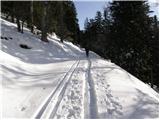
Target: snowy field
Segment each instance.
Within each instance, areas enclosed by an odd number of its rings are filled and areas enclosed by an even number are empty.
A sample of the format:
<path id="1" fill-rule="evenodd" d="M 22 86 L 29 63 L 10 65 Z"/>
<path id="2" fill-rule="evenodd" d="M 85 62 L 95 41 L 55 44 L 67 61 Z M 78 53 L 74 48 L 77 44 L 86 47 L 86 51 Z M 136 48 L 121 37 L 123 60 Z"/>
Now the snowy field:
<path id="1" fill-rule="evenodd" d="M 125 119 L 134 118 L 159 118 L 159 94 L 151 88 L 115 64 L 100 58 L 99 56 L 92 52 L 90 52 L 90 57 L 87 59 L 85 55 L 85 51 L 69 42 L 62 43 L 54 36 L 48 37 L 49 43 L 42 42 L 38 37 L 30 33 L 28 29 L 25 29 L 24 34 L 18 33 L 16 27 L 16 25 L 1 19 L 1 49 L 0 53 L 1 75 L 2 89 L 0 86 L 0 91 L 2 91 L 2 112 L 2 118 L 76 118 L 74 119 L 83 118 L 121 118 Z M 25 49 L 20 47 L 20 44 L 26 45 L 31 49 Z"/>

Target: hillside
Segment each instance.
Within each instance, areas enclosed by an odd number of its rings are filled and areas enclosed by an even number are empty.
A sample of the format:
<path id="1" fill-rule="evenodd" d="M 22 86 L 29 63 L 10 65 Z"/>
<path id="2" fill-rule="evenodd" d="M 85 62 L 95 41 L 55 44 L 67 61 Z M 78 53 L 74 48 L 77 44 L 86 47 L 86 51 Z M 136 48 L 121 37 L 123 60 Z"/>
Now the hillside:
<path id="1" fill-rule="evenodd" d="M 121 118 L 125 119 L 134 118 L 158 118 L 159 112 L 159 94 L 151 88 L 115 64 L 100 58 L 99 56 L 92 52 L 90 52 L 90 57 L 86 58 L 84 49 L 76 46 L 69 42 L 61 43 L 59 39 L 55 36 L 48 36 L 49 43 L 42 42 L 37 36 L 30 33 L 25 27 L 24 34 L 18 33 L 16 29 L 16 25 L 1 19 L 1 42 L 0 61 L 2 72 L 1 71 L 2 81 L 2 88 L 0 88 L 2 92 L 2 109 L 1 113 L 3 118 Z"/>

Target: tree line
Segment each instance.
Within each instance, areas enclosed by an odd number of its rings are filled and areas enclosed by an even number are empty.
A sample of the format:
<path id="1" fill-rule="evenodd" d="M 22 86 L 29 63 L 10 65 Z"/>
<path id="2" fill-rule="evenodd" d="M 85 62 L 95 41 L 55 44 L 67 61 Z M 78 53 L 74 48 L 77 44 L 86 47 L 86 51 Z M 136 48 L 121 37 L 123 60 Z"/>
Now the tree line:
<path id="1" fill-rule="evenodd" d="M 64 39 L 67 39 L 75 43 L 77 43 L 78 39 L 77 34 L 79 33 L 79 29 L 78 20 L 76 17 L 77 15 L 75 7 L 73 2 L 71 1 L 58 1 L 60 2 L 54 1 L 1 1 L 1 12 L 6 15 L 6 19 L 10 18 L 13 23 L 15 22 L 17 25 L 17 31 L 23 33 L 23 29 L 24 23 L 28 25 L 26 26 L 32 31 L 30 32 L 34 33 L 35 28 L 41 31 L 40 33 L 41 35 L 41 40 L 47 42 L 48 42 L 47 38 L 47 34 L 50 33 L 56 33 L 60 38 L 62 43 Z"/>
<path id="2" fill-rule="evenodd" d="M 115 1 L 113 2 L 106 3 L 106 7 L 105 7 L 103 12 L 97 11 L 95 18 L 91 19 L 86 18 L 85 25 L 85 30 L 81 32 L 81 43 L 80 41 L 81 46 L 86 47 L 107 59 L 109 59 L 137 77 L 146 83 L 150 83 L 152 88 L 154 84 L 159 87 L 159 23 L 156 15 L 152 17 L 150 15 L 152 11 L 150 11 L 148 3 L 144 1 Z"/>

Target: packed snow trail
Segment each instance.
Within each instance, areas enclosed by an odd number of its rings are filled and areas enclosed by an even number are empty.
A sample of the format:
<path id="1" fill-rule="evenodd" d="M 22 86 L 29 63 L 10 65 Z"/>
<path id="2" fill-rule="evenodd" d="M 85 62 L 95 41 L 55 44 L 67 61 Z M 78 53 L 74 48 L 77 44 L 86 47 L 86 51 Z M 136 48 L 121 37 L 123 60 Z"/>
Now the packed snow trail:
<path id="1" fill-rule="evenodd" d="M 3 118 L 37 118 L 41 119 L 49 118 L 66 119 L 101 118 L 107 119 L 112 118 L 134 119 L 139 118 L 158 118 L 159 112 L 159 94 L 147 85 L 130 74 L 126 71 L 115 64 L 101 58 L 96 54 L 90 51 L 89 58 L 87 59 L 85 54 L 85 50 L 76 46 L 69 42 L 61 43 L 59 39 L 55 36 L 49 35 L 49 43 L 42 42 L 39 38 L 39 36 L 31 34 L 28 29 L 24 28 L 24 35 L 16 31 L 16 25 L 5 20 L 1 19 L 1 44 L 0 59 L 1 71 L 0 73 L 2 77 L 1 81 L 2 85 L 2 89 L 0 86 L 0 91 L 2 91 L 2 109 L 1 113 Z M 21 44 L 27 45 L 30 49 L 21 48 Z"/>
<path id="2" fill-rule="evenodd" d="M 88 76 L 87 80 L 88 84 L 89 93 L 88 97 L 89 96 L 88 100 L 89 98 L 89 118 L 94 119 L 98 118 L 97 104 L 97 100 L 94 86 L 94 82 L 93 82 L 90 69 L 91 69 L 91 62 L 89 57 L 88 60 L 88 74 L 87 72 Z"/>

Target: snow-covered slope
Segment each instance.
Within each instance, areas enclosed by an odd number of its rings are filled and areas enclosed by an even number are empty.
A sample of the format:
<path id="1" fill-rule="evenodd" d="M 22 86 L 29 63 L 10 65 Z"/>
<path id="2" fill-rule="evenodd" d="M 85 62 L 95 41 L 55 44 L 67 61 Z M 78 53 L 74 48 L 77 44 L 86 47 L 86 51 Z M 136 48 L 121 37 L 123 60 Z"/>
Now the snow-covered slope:
<path id="1" fill-rule="evenodd" d="M 90 51 L 90 57 L 87 59 L 85 55 L 85 51 L 69 42 L 64 42 L 63 44 L 54 36 L 48 37 L 49 43 L 42 42 L 37 36 L 30 33 L 26 28 L 24 34 L 18 33 L 16 29 L 16 25 L 1 19 L 1 45 L 0 58 L 2 82 L 2 88 L 0 88 L 2 92 L 2 109 L 1 113 L 3 118 L 158 118 L 159 110 L 159 95 L 155 91 L 145 84 L 115 64 L 102 59 L 94 53 Z M 24 44 L 30 47 L 32 49 L 25 49 L 20 47 L 19 44 Z"/>

